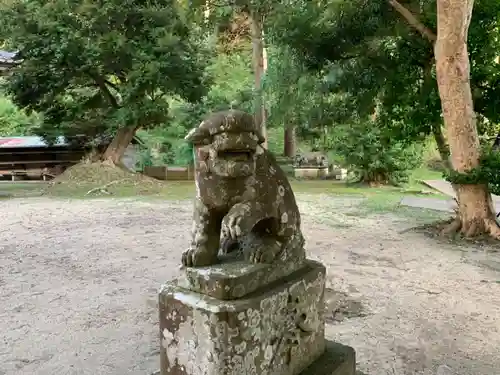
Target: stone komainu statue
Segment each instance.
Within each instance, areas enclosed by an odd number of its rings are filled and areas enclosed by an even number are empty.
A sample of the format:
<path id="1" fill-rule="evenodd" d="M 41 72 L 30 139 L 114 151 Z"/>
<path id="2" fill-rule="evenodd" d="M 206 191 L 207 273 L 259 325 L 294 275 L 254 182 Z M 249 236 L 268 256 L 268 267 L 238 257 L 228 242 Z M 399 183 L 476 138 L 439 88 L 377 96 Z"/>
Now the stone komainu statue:
<path id="1" fill-rule="evenodd" d="M 294 162 L 296 167 L 324 167 L 322 168 L 328 167 L 328 160 L 326 156 L 320 152 L 310 152 L 308 153 L 304 153 L 296 155 Z"/>
<path id="2" fill-rule="evenodd" d="M 300 229 L 301 219 L 293 192 L 285 174 L 279 166 L 272 154 L 261 146 L 265 139 L 257 128 L 252 115 L 241 111 L 231 110 L 214 113 L 186 136 L 186 140 L 192 143 L 194 147 L 196 195 L 195 199 L 191 246 L 182 255 L 182 264 L 189 267 L 206 266 L 219 263 L 218 254 L 237 251 L 243 258 L 252 263 L 270 263 L 293 260 L 303 261 L 305 257 L 303 236 Z"/>

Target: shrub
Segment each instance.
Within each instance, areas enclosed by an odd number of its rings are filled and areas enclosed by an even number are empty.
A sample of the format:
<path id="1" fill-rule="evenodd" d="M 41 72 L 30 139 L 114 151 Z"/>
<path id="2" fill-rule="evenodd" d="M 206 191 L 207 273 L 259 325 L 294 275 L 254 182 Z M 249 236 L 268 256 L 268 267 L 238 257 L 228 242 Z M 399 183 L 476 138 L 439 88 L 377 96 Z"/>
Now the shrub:
<path id="1" fill-rule="evenodd" d="M 396 185 L 407 181 L 412 170 L 422 163 L 422 146 L 418 143 L 411 144 L 398 140 L 391 136 L 390 129 L 374 121 L 359 121 L 351 124 L 336 127 L 333 136 L 329 138 L 328 148 L 340 157 L 348 168 L 358 177 L 359 182 L 374 184 L 392 184 Z"/>
<path id="2" fill-rule="evenodd" d="M 40 124 L 41 120 L 39 115 L 35 114 L 28 115 L 25 111 L 21 110 L 7 97 L 0 96 L 0 136 L 20 136 L 33 134 L 35 128 L 37 128 Z"/>
<path id="3" fill-rule="evenodd" d="M 485 145 L 482 150 L 479 167 L 473 169 L 463 174 L 453 170 L 444 172 L 445 179 L 451 183 L 456 184 L 488 184 L 490 192 L 496 195 L 500 195 L 500 151 L 492 149 L 490 145 Z"/>

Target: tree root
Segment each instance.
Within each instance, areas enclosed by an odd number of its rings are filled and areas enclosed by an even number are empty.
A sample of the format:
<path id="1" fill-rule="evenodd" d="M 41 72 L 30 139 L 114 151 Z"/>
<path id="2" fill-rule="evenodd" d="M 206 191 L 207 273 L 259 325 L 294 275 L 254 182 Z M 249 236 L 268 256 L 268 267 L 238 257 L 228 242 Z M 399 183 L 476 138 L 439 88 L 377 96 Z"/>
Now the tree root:
<path id="1" fill-rule="evenodd" d="M 451 233 L 456 233 L 460 231 L 462 226 L 461 220 L 458 218 L 456 218 L 449 222 L 442 227 L 441 231 L 441 235 L 446 236 L 453 234 Z"/>
<path id="2" fill-rule="evenodd" d="M 500 240 L 500 228 L 497 223 L 496 220 L 492 219 L 487 219 L 489 220 L 485 220 L 485 224 L 487 231 L 491 237 L 496 238 L 494 239 Z"/>
<path id="3" fill-rule="evenodd" d="M 85 195 L 89 195 L 95 193 L 96 193 L 111 194 L 107 189 L 109 187 L 113 185 L 124 181 L 128 179 L 127 178 L 123 178 L 125 179 L 116 180 L 109 182 L 106 184 L 102 186 L 94 188 L 88 191 Z"/>
<path id="4" fill-rule="evenodd" d="M 494 219 L 478 219 L 469 221 L 464 223 L 458 216 L 453 219 L 445 223 L 441 229 L 440 233 L 444 236 L 448 236 L 456 233 L 460 233 L 466 238 L 471 238 L 480 236 L 487 235 L 495 239 L 500 240 L 500 228 Z"/>

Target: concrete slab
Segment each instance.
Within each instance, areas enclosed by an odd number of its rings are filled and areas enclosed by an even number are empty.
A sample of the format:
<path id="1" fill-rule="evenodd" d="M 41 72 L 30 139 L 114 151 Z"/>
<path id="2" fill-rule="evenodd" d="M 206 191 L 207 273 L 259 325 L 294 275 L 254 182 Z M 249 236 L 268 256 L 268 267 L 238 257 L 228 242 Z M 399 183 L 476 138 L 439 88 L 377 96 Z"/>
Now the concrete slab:
<path id="1" fill-rule="evenodd" d="M 444 180 L 423 180 L 422 183 L 442 193 L 451 197 L 456 198 L 456 194 L 451 184 Z M 500 196 L 492 194 L 492 198 L 496 211 L 496 212 L 500 212 Z M 421 207 L 424 208 L 429 208 L 427 207 Z"/>
<path id="2" fill-rule="evenodd" d="M 438 191 L 444 194 L 454 198 L 456 197 L 456 194 L 451 184 L 445 180 L 423 180 L 422 183 L 433 189 Z"/>
<path id="3" fill-rule="evenodd" d="M 400 205 L 410 207 L 427 209 L 448 212 L 454 212 L 456 205 L 455 201 L 450 199 L 451 200 L 444 200 L 435 198 L 419 197 L 407 196 L 400 201 Z"/>

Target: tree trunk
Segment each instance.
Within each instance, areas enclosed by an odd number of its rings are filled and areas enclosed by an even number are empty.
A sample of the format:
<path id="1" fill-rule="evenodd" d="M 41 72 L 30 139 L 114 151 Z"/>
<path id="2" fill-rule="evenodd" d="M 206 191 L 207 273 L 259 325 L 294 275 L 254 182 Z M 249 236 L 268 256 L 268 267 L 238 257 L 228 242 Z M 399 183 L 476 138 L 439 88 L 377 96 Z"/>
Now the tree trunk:
<path id="1" fill-rule="evenodd" d="M 452 167 L 450 160 L 450 154 L 449 147 L 443 133 L 441 124 L 433 124 L 431 127 L 432 131 L 437 147 L 438 151 L 446 169 L 451 169 Z"/>
<path id="2" fill-rule="evenodd" d="M 296 134 L 295 130 L 296 130 L 294 125 L 289 124 L 285 126 L 284 135 L 284 156 L 287 157 L 295 157 L 296 153 Z"/>
<path id="3" fill-rule="evenodd" d="M 435 48 L 437 79 L 446 130 L 450 148 L 452 167 L 459 172 L 466 172 L 478 166 L 480 157 L 479 139 L 475 120 L 470 83 L 470 67 L 467 48 L 467 39 L 473 5 L 473 0 L 437 0 L 437 18 L 438 30 Z M 487 233 L 500 239 L 500 230 L 496 224 L 491 196 L 486 185 L 478 184 L 474 185 L 457 185 L 458 214 L 453 223 L 444 229 L 445 233 L 459 231 L 469 237 Z"/>
<path id="4" fill-rule="evenodd" d="M 255 120 L 266 140 L 262 146 L 267 149 L 267 138 L 266 115 L 264 96 L 262 88 L 262 81 L 266 68 L 266 52 L 264 47 L 263 24 L 263 16 L 259 13 L 255 11 L 251 11 L 251 27 L 252 39 L 253 55 L 254 79 L 254 84 L 256 92 L 255 103 Z"/>
<path id="5" fill-rule="evenodd" d="M 120 164 L 122 158 L 126 150 L 133 138 L 136 132 L 137 127 L 125 127 L 117 130 L 116 134 L 104 153 L 101 160 L 110 162 L 115 165 Z"/>
<path id="6" fill-rule="evenodd" d="M 367 184 L 371 187 L 378 187 L 389 184 L 389 179 L 387 175 L 387 173 L 376 171 L 369 171 L 371 172 L 364 171 L 362 175 L 361 182 L 365 184 Z"/>

